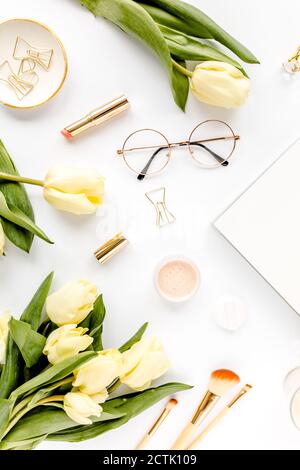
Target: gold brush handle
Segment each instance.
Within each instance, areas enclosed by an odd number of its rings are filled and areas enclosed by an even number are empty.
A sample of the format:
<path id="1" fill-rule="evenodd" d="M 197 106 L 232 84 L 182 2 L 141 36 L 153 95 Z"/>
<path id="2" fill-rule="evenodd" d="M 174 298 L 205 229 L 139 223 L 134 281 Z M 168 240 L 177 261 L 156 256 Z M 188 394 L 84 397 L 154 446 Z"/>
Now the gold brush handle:
<path id="1" fill-rule="evenodd" d="M 141 450 L 146 448 L 151 438 L 152 437 L 148 434 L 146 434 L 140 442 L 136 448 L 136 450 Z"/>
<path id="2" fill-rule="evenodd" d="M 200 441 L 218 424 L 221 419 L 223 419 L 229 410 L 229 408 L 225 407 L 215 418 L 211 420 L 207 426 L 201 431 L 187 448 L 189 450 L 195 449 L 195 448 Z"/>
<path id="3" fill-rule="evenodd" d="M 172 450 L 185 450 L 191 440 L 197 429 L 197 425 L 191 422 L 186 425 L 186 426 L 176 440 L 172 447 Z"/>

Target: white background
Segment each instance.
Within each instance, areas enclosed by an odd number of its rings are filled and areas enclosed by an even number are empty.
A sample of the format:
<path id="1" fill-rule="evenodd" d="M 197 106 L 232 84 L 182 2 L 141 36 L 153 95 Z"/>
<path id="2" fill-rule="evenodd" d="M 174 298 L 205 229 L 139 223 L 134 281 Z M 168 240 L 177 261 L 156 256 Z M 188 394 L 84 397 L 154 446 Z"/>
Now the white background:
<path id="1" fill-rule="evenodd" d="M 46 23 L 59 35 L 65 45 L 69 59 L 69 75 L 61 92 L 52 102 L 39 109 L 23 111 L 0 108 L 1 137 L 22 174 L 42 178 L 51 165 L 77 165 L 97 167 L 107 179 L 105 204 L 96 217 L 77 218 L 57 212 L 43 201 L 39 189 L 29 188 L 38 223 L 56 243 L 51 247 L 36 238 L 30 257 L 9 245 L 6 259 L 0 260 L 0 309 L 9 308 L 18 316 L 44 276 L 54 268 L 56 274 L 54 289 L 72 279 L 87 278 L 95 282 L 104 295 L 108 313 L 105 325 L 104 338 L 106 347 L 119 346 L 145 321 L 151 321 L 151 331 L 163 340 L 173 365 L 165 380 L 179 380 L 196 385 L 194 389 L 179 396 L 179 405 L 153 441 L 154 448 L 168 448 L 186 420 L 191 415 L 205 388 L 211 370 L 223 367 L 234 368 L 243 380 L 253 384 L 254 389 L 202 443 L 202 449 L 299 449 L 299 432 L 294 428 L 289 416 L 289 406 L 282 387 L 286 372 L 300 360 L 300 319 L 249 265 L 211 226 L 212 220 L 299 135 L 300 78 L 292 81 L 285 80 L 280 63 L 293 53 L 299 42 L 299 22 L 300 6 L 298 0 L 279 2 L 254 0 L 242 3 L 238 0 L 191 0 L 243 42 L 260 58 L 262 65 L 246 67 L 252 79 L 252 94 L 246 106 L 234 112 L 200 105 L 191 95 L 184 115 L 173 102 L 165 72 L 152 53 L 109 23 L 95 18 L 74 0 L 12 0 L 1 4 L 1 19 L 13 17 L 31 17 Z M 238 146 L 237 157 L 231 166 L 214 171 L 204 171 L 195 167 L 184 153 L 176 153 L 172 163 L 164 174 L 142 183 L 136 180 L 114 153 L 130 132 L 142 127 L 153 127 L 165 133 L 170 140 L 184 140 L 195 125 L 209 117 L 226 120 L 242 138 Z M 174 252 L 191 256 L 198 265 L 203 278 L 199 294 L 187 304 L 175 307 L 164 302 L 155 292 L 152 278 L 156 263 L 163 257 Z M 159 404 L 122 428 L 90 441 L 76 444 L 43 443 L 41 449 L 132 449 L 163 407 Z M 65 141 L 58 131 L 92 109 L 124 92 L 132 103 L 131 111 L 103 127 L 94 130 L 71 142 Z M 237 333 L 229 334 L 216 327 L 211 314 L 211 305 L 224 294 L 237 295 L 247 304 L 249 315 L 247 324 Z M 170 208 L 177 217 L 176 223 L 160 231 L 155 227 L 155 213 L 143 193 L 165 184 Z M 98 265 L 92 252 L 104 241 L 119 230 L 125 231 L 131 245 L 105 266 Z"/>

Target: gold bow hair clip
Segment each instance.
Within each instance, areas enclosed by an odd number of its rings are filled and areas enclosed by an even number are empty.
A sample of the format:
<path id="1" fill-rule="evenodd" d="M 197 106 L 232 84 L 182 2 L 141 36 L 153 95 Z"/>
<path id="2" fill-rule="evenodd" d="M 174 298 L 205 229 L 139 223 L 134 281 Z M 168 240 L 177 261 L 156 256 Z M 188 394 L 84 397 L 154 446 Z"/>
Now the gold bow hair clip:
<path id="1" fill-rule="evenodd" d="M 31 70 L 22 71 L 20 66 L 18 74 L 15 73 L 7 60 L 0 65 L 0 81 L 7 83 L 14 91 L 19 100 L 21 100 L 31 91 L 38 80 L 37 74 Z"/>
<path id="2" fill-rule="evenodd" d="M 18 60 L 22 60 L 24 67 L 28 69 L 33 70 L 36 64 L 40 65 L 45 71 L 49 70 L 51 64 L 53 53 L 53 49 L 44 49 L 36 47 L 30 44 L 19 36 L 18 35 L 15 45 L 13 53 L 13 57 Z"/>

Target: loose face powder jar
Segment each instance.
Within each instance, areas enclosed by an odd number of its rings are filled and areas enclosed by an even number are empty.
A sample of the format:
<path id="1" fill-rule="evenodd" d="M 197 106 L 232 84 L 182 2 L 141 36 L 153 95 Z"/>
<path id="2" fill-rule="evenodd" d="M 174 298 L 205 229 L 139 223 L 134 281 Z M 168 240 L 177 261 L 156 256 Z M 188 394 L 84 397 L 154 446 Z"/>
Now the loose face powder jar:
<path id="1" fill-rule="evenodd" d="M 154 281 L 158 293 L 164 298 L 173 302 L 180 302 L 188 300 L 197 292 L 200 280 L 200 275 L 197 266 L 190 259 L 179 256 L 171 257 L 165 259 L 160 262 L 155 271 Z"/>

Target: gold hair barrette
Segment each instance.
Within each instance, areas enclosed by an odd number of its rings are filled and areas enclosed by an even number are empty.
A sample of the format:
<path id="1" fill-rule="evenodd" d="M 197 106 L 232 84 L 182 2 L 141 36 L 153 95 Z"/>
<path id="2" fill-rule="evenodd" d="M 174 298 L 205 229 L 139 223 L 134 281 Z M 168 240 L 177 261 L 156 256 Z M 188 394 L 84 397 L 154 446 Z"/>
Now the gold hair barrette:
<path id="1" fill-rule="evenodd" d="M 41 66 L 45 70 L 49 70 L 54 50 L 52 49 L 39 48 L 29 44 L 29 43 L 19 36 L 18 35 L 15 45 L 13 53 L 13 57 L 18 60 L 24 60 L 30 63 L 29 67 L 32 67 L 32 62 Z"/>
<path id="2" fill-rule="evenodd" d="M 154 206 L 156 211 L 156 225 L 159 227 L 175 222 L 176 218 L 167 208 L 166 203 L 166 188 L 162 187 L 151 191 L 144 194 Z"/>
<path id="3" fill-rule="evenodd" d="M 33 89 L 34 85 L 32 81 L 33 76 L 27 76 L 25 72 L 25 74 L 17 75 L 13 70 L 8 61 L 6 59 L 0 66 L 0 80 L 8 84 L 12 88 L 16 95 L 19 100 L 21 100 Z"/>

